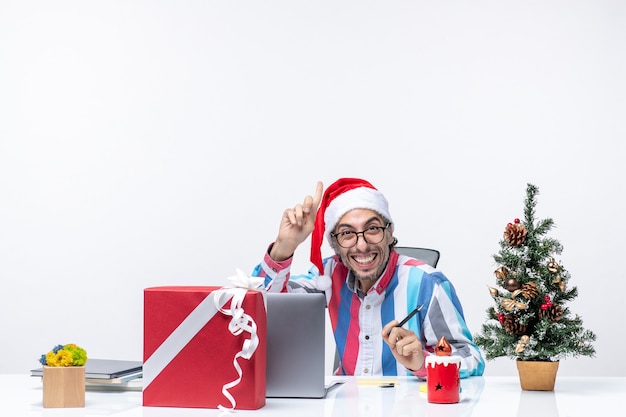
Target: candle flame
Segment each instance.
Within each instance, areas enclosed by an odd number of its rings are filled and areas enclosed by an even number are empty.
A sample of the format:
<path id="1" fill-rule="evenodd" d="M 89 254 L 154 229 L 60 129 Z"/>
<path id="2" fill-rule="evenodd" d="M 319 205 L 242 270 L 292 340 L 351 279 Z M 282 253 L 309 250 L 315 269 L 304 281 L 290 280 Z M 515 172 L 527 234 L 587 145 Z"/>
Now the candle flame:
<path id="1" fill-rule="evenodd" d="M 442 336 L 440 340 L 438 342 L 435 349 L 435 354 L 438 356 L 450 356 L 452 352 L 452 350 L 451 346 L 447 341 L 445 337 L 446 336 Z"/>

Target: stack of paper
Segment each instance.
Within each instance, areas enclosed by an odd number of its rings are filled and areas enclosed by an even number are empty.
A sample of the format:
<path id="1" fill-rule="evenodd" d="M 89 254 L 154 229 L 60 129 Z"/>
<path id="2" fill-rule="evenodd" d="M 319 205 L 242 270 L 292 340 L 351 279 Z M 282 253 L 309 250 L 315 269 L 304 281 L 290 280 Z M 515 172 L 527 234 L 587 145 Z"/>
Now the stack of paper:
<path id="1" fill-rule="evenodd" d="M 86 388 L 102 389 L 129 390 L 141 390 L 142 386 L 142 378 L 143 374 L 142 369 L 143 363 L 140 361 L 118 360 L 88 358 L 85 368 Z M 31 369 L 31 376 L 38 377 L 43 377 L 43 368 Z"/>

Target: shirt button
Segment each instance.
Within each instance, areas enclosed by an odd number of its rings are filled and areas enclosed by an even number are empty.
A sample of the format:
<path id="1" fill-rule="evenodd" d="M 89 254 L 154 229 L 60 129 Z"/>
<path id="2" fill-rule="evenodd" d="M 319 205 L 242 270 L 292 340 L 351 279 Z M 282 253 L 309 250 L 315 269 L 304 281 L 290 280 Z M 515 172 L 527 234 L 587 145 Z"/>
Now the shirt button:
<path id="1" fill-rule="evenodd" d="M 368 373 L 369 371 L 368 367 L 367 369 L 366 367 L 363 371 L 364 373 Z"/>
<path id="2" fill-rule="evenodd" d="M 367 340 L 371 339 L 370 338 L 369 335 L 366 335 L 365 338 Z"/>
<path id="3" fill-rule="evenodd" d="M 367 305 L 364 307 L 368 310 L 371 309 L 371 305 Z"/>

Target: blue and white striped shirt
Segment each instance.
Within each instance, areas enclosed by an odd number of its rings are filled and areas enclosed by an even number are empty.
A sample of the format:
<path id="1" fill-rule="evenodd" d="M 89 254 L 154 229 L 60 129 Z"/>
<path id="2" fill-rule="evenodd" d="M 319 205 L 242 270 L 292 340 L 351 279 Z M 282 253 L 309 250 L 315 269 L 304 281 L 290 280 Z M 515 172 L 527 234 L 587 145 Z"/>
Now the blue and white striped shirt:
<path id="1" fill-rule="evenodd" d="M 265 277 L 265 286 L 268 292 L 325 292 L 334 337 L 341 363 L 335 373 L 341 375 L 405 375 L 410 372 L 397 363 L 381 334 L 383 326 L 394 319 L 404 317 L 419 305 L 424 304 L 424 308 L 405 325 L 420 337 L 425 355 L 432 354 L 439 339 L 444 336 L 452 347 L 452 354 L 462 358 L 461 377 L 483 375 L 485 363 L 480 351 L 473 341 L 465 320 L 461 304 L 451 283 L 444 274 L 421 261 L 402 255 L 392 249 L 387 269 L 366 294 L 360 293 L 354 277 L 337 256 L 324 259 L 324 276 L 320 276 L 315 266 L 305 275 L 291 275 L 290 269 L 292 258 L 281 262 L 273 261 L 267 252 L 262 262 L 254 269 L 253 276 Z M 424 368 L 413 374 L 424 377 L 426 373 Z"/>

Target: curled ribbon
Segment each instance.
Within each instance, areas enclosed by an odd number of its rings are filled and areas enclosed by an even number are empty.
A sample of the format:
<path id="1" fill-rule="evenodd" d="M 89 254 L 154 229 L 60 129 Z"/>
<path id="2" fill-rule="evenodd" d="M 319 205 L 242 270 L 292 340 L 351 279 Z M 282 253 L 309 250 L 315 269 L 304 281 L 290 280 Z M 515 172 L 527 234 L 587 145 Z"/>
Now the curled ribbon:
<path id="1" fill-rule="evenodd" d="M 250 338 L 244 340 L 241 351 L 234 356 L 233 365 L 237 372 L 238 376 L 236 379 L 223 385 L 222 392 L 231 404 L 230 408 L 224 406 L 220 404 L 218 408 L 223 411 L 232 411 L 236 406 L 236 401 L 229 390 L 239 384 L 242 378 L 242 369 L 238 362 L 238 358 L 249 360 L 254 353 L 259 343 L 259 339 L 257 333 L 257 326 L 252 317 L 245 312 L 242 306 L 245 296 L 247 292 L 246 288 L 220 289 L 215 295 L 215 307 L 222 313 L 233 318 L 229 322 L 228 329 L 232 335 L 237 336 L 245 332 L 250 332 Z M 232 298 L 229 309 L 223 308 L 225 301 L 222 300 L 223 297 Z"/>

